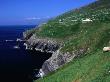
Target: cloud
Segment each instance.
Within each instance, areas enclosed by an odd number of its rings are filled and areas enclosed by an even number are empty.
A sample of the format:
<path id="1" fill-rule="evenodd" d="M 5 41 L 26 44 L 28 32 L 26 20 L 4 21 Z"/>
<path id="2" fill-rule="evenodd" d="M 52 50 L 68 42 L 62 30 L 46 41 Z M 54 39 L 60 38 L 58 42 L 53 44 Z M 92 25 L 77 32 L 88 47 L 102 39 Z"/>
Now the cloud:
<path id="1" fill-rule="evenodd" d="M 36 20 L 47 19 L 52 18 L 50 16 L 47 16 L 43 17 L 39 18 L 41 17 L 33 17 L 25 18 L 25 20 Z"/>
<path id="2" fill-rule="evenodd" d="M 33 17 L 29 17 L 31 18 L 26 18 L 26 20 L 40 20 L 42 18 Z"/>

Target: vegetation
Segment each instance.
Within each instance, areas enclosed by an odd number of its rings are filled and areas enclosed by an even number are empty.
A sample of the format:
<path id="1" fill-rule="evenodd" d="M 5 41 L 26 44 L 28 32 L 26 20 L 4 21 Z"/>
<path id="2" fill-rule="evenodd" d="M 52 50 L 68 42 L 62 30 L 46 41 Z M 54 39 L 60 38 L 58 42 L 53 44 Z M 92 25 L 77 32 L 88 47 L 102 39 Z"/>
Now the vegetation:
<path id="1" fill-rule="evenodd" d="M 88 54 L 84 57 L 77 59 L 64 66 L 58 70 L 54 73 L 38 80 L 34 82 L 110 82 L 110 63 L 109 65 L 110 60 L 110 56 L 109 52 L 105 53 L 104 54 L 101 50 L 97 50 L 97 52 L 93 52 Z"/>
<path id="2" fill-rule="evenodd" d="M 55 39 L 59 39 L 59 41 L 62 41 L 63 45 L 62 49 L 60 50 L 63 52 L 70 52 L 70 53 L 75 50 L 77 50 L 81 48 L 87 48 L 88 50 L 82 57 L 74 59 L 74 60 L 67 64 L 62 67 L 61 68 L 45 77 L 35 81 L 36 82 L 110 82 L 110 52 L 105 52 L 105 54 L 102 50 L 104 46 L 110 46 L 110 1 L 108 0 L 98 0 L 96 2 L 84 7 L 80 8 L 81 9 L 72 10 L 57 17 L 56 18 L 56 19 L 51 20 L 46 24 L 42 25 L 42 27 L 38 29 L 35 33 L 38 36 L 43 37 L 47 37 Z M 93 21 L 89 22 L 81 22 L 86 19 L 90 19 Z"/>

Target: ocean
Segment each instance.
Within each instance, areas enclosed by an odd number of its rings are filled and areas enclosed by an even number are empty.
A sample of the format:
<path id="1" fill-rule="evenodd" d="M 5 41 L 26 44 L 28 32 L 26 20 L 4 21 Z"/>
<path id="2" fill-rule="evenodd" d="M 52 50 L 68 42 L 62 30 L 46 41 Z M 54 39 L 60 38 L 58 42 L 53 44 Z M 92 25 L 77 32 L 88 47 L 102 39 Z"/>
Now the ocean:
<path id="1" fill-rule="evenodd" d="M 45 60 L 49 58 L 51 55 L 46 56 L 45 57 L 46 53 L 43 53 L 37 52 L 33 50 L 34 51 L 29 50 L 25 50 L 25 46 L 23 46 L 24 42 L 17 42 L 16 39 L 18 38 L 22 39 L 23 37 L 23 32 L 29 29 L 31 29 L 35 27 L 34 25 L 26 26 L 28 25 L 23 25 L 21 26 L 0 26 L 0 82 L 7 82 L 5 81 L 12 82 L 32 82 L 34 77 L 34 69 L 40 69 Z M 18 45 L 18 43 L 20 48 L 15 48 L 16 45 Z"/>

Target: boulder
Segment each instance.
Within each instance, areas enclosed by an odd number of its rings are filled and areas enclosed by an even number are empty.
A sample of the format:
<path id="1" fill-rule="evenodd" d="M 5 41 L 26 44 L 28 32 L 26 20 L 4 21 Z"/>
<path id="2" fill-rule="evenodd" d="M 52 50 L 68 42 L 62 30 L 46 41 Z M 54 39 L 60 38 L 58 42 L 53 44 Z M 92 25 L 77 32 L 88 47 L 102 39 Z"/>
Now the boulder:
<path id="1" fill-rule="evenodd" d="M 110 51 L 110 47 L 104 47 L 103 50 L 105 52 Z"/>

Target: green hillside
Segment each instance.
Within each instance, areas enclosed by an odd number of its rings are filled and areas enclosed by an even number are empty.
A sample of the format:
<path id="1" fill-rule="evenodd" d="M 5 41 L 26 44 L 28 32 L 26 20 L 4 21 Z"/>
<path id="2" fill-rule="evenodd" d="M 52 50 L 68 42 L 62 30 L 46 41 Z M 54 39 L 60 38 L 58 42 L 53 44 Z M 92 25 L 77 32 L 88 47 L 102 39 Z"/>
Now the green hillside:
<path id="1" fill-rule="evenodd" d="M 65 65 L 56 71 L 52 73 L 45 77 L 35 81 L 36 82 L 110 82 L 110 52 L 103 52 L 102 50 L 104 46 L 110 46 L 110 0 L 98 0 L 96 2 L 84 7 L 80 8 L 81 9 L 72 10 L 61 15 L 52 20 L 50 20 L 47 24 L 43 24 L 39 29 L 35 31 L 36 36 L 42 37 L 46 37 L 59 40 L 62 44 L 62 48 L 61 51 L 64 52 L 68 52 L 72 53 L 72 51 L 78 50 L 84 48 L 82 49 L 87 49 L 87 52 L 81 56 L 80 56 L 76 58 L 71 62 Z M 85 20 L 88 19 L 93 20 L 90 22 L 84 22 L 81 20 Z"/>

